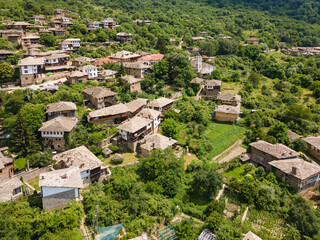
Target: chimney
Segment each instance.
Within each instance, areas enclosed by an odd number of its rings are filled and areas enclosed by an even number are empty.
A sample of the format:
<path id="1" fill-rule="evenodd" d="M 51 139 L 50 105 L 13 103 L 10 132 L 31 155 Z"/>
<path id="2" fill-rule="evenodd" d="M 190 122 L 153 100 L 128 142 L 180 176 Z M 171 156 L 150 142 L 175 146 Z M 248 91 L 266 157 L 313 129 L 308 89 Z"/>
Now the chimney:
<path id="1" fill-rule="evenodd" d="M 319 136 L 317 132 L 315 135 L 315 137 L 318 137 Z"/>
<path id="2" fill-rule="evenodd" d="M 152 143 L 151 148 L 154 149 L 155 147 L 155 143 Z"/>
<path id="3" fill-rule="evenodd" d="M 260 139 L 261 138 L 256 138 L 256 141 L 259 141 Z"/>
<path id="4" fill-rule="evenodd" d="M 60 177 L 63 179 L 67 179 L 67 174 L 64 174 Z"/>
<path id="5" fill-rule="evenodd" d="M 46 178 L 43 176 L 40 178 L 43 180 Z"/>
<path id="6" fill-rule="evenodd" d="M 293 166 L 292 167 L 292 172 L 290 172 L 294 175 L 298 174 L 297 173 L 297 167 Z"/>

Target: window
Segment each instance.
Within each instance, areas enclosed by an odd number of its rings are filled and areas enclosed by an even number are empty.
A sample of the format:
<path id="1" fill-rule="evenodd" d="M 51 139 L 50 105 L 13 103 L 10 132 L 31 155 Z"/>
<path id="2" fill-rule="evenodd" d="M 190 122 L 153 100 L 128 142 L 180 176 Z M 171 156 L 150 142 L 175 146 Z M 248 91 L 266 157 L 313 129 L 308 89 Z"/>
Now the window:
<path id="1" fill-rule="evenodd" d="M 16 195 L 22 192 L 21 187 L 19 187 L 13 190 L 13 195 Z"/>
<path id="2" fill-rule="evenodd" d="M 24 70 L 24 73 L 27 74 L 28 72 L 28 70 Z"/>

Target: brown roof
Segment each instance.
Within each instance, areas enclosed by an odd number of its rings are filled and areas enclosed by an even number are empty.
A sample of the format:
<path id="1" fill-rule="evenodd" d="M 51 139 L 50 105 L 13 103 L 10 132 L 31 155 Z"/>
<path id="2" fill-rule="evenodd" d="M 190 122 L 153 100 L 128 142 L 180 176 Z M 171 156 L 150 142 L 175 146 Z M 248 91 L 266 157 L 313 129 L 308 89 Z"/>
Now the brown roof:
<path id="1" fill-rule="evenodd" d="M 118 126 L 118 129 L 124 131 L 131 133 L 134 133 L 145 127 L 149 124 L 152 123 L 153 120 L 140 117 L 136 117 L 138 116 L 131 118 L 129 121 L 125 122 Z"/>
<path id="2" fill-rule="evenodd" d="M 162 150 L 177 143 L 177 141 L 171 138 L 158 134 L 147 135 L 143 140 L 145 142 L 140 147 L 149 151 L 150 151 L 154 149 L 162 149 Z"/>
<path id="3" fill-rule="evenodd" d="M 252 232 L 250 230 L 244 237 L 242 240 L 264 240 L 262 239 Z"/>
<path id="4" fill-rule="evenodd" d="M 24 66 L 39 65 L 43 65 L 45 61 L 45 58 L 40 58 L 29 57 L 19 60 L 18 65 L 19 66 Z"/>
<path id="5" fill-rule="evenodd" d="M 89 116 L 93 118 L 98 117 L 107 116 L 111 116 L 120 114 L 124 114 L 130 112 L 129 108 L 124 104 L 120 103 L 120 104 L 113 105 L 108 107 L 97 110 L 89 113 Z"/>
<path id="6" fill-rule="evenodd" d="M 223 83 L 219 80 L 206 80 L 205 85 L 206 86 L 221 86 L 221 83 Z"/>
<path id="7" fill-rule="evenodd" d="M 112 62 L 112 63 L 116 63 L 117 61 L 113 59 L 106 57 L 102 58 L 101 58 L 95 61 L 94 62 L 95 65 L 101 66 L 106 63 L 106 64 Z"/>
<path id="8" fill-rule="evenodd" d="M 126 36 L 129 37 L 133 35 L 130 33 L 120 32 L 115 35 L 118 37 L 124 37 Z"/>
<path id="9" fill-rule="evenodd" d="M 76 125 L 78 121 L 79 120 L 75 117 L 69 118 L 71 117 L 64 117 L 60 116 L 58 117 L 53 119 L 42 123 L 42 125 L 39 130 L 39 131 L 44 132 L 46 131 L 51 132 L 71 132 L 72 130 Z"/>
<path id="10" fill-rule="evenodd" d="M 125 81 L 126 79 L 126 82 L 130 84 L 130 85 L 135 83 L 143 81 L 141 80 L 143 79 L 132 77 L 134 76 L 125 75 L 127 76 L 122 77 Z"/>
<path id="11" fill-rule="evenodd" d="M 0 169 L 1 169 L 5 168 L 5 164 L 6 165 L 10 163 L 13 163 L 13 159 L 9 157 L 3 155 L 1 151 L 0 153 Z"/>
<path id="12" fill-rule="evenodd" d="M 269 166 L 270 165 L 278 169 L 287 174 L 294 176 L 299 179 L 302 180 L 306 179 L 316 174 L 320 174 L 320 166 L 317 164 L 308 162 L 300 158 L 293 158 L 295 159 L 279 160 L 269 162 Z M 296 172 L 293 171 L 293 168 L 295 168 Z"/>
<path id="13" fill-rule="evenodd" d="M 112 70 L 106 69 L 102 69 L 104 70 L 101 70 L 99 74 L 102 76 L 112 76 L 116 74 L 117 72 Z"/>
<path id="14" fill-rule="evenodd" d="M 72 102 L 68 102 L 60 101 L 60 102 L 49 104 L 48 103 L 46 110 L 47 108 L 46 112 L 48 113 L 55 112 L 65 111 L 76 110 L 76 105 Z"/>
<path id="15" fill-rule="evenodd" d="M 146 118 L 154 120 L 152 119 L 154 119 L 158 118 L 161 114 L 161 112 L 159 111 L 154 110 L 146 108 L 144 109 L 140 112 L 139 112 L 137 116 Z"/>
<path id="16" fill-rule="evenodd" d="M 200 84 L 204 82 L 205 80 L 201 78 L 197 77 L 193 79 L 189 82 L 192 83 L 196 83 Z"/>
<path id="17" fill-rule="evenodd" d="M 136 69 L 148 69 L 152 67 L 148 65 L 143 63 L 144 62 L 129 62 L 127 63 L 123 63 L 123 65 L 125 68 Z"/>
<path id="18" fill-rule="evenodd" d="M 217 97 L 217 100 L 228 101 L 241 101 L 241 96 L 239 95 L 227 92 L 228 93 L 222 93 L 220 92 Z"/>
<path id="19" fill-rule="evenodd" d="M 273 156 L 278 159 L 283 159 L 296 157 L 300 156 L 298 155 L 300 154 L 290 148 L 282 144 L 272 144 L 262 140 L 260 140 L 249 144 L 250 146 L 255 148 L 261 151 Z"/>
<path id="20" fill-rule="evenodd" d="M 92 62 L 95 60 L 93 58 L 89 58 L 84 56 L 79 56 L 81 57 L 74 58 L 73 61 L 84 62 Z"/>
<path id="21" fill-rule="evenodd" d="M 162 54 L 152 54 L 150 55 L 146 55 L 142 57 L 141 57 L 137 60 L 146 61 L 159 61 L 163 59 L 164 57 L 164 55 Z"/>
<path id="22" fill-rule="evenodd" d="M 58 54 L 60 53 L 56 54 L 53 54 L 46 57 L 45 57 L 47 60 L 52 59 L 65 58 L 69 57 L 69 54 L 62 53 Z"/>
<path id="23" fill-rule="evenodd" d="M 236 105 L 238 106 L 222 105 L 220 105 L 216 106 L 215 110 L 213 111 L 217 112 L 226 113 L 235 114 L 239 114 L 240 112 L 240 104 Z"/>
<path id="24" fill-rule="evenodd" d="M 114 96 L 116 95 L 116 93 L 112 91 L 108 88 L 100 87 L 92 87 L 90 88 L 84 89 L 83 92 L 96 98 L 98 98 Z"/>
<path id="25" fill-rule="evenodd" d="M 13 190 L 17 188 L 22 186 L 23 184 L 17 177 L 13 177 L 15 178 L 12 178 L 7 181 L 0 183 L 0 193 L 1 191 L 0 198 L 0 202 L 4 202 L 9 201 L 12 199 L 13 194 Z"/>
<path id="26" fill-rule="evenodd" d="M 14 52 L 12 51 L 4 50 L 0 50 L 0 55 L 7 55 L 14 54 Z"/>
<path id="27" fill-rule="evenodd" d="M 93 69 L 98 67 L 94 65 L 86 65 L 84 66 L 79 67 L 79 70 L 82 71 Z"/>
<path id="28" fill-rule="evenodd" d="M 64 162 L 67 167 L 79 167 L 81 171 L 94 169 L 99 167 L 102 166 L 102 162 L 87 148 L 85 146 L 81 146 L 76 148 L 75 148 L 58 154 L 54 156 L 53 157 L 53 161 L 54 160 L 58 163 L 62 161 Z"/>
<path id="29" fill-rule="evenodd" d="M 69 75 L 69 77 L 82 77 L 86 75 L 89 75 L 85 72 L 77 71 L 72 71 Z"/>
<path id="30" fill-rule="evenodd" d="M 146 106 L 151 107 L 157 107 L 157 108 L 166 106 L 174 102 L 173 101 L 173 100 L 163 97 L 160 98 L 156 99 L 155 99 Z"/>
<path id="31" fill-rule="evenodd" d="M 127 51 L 123 50 L 123 51 L 118 52 L 114 54 L 112 54 L 108 57 L 110 58 L 121 59 L 125 59 L 136 58 L 140 57 L 140 55 Z"/>
<path id="32" fill-rule="evenodd" d="M 41 173 L 39 177 L 39 187 L 55 187 L 74 188 L 83 188 L 83 184 L 80 173 L 80 169 L 78 167 L 74 167 L 72 168 L 67 168 L 49 172 Z"/>
<path id="33" fill-rule="evenodd" d="M 314 137 L 311 136 L 303 138 L 303 140 L 312 146 L 318 149 L 320 149 L 320 137 Z"/>
<path id="34" fill-rule="evenodd" d="M 132 113 L 136 112 L 138 109 L 146 105 L 148 101 L 148 99 L 139 98 L 137 99 L 132 101 L 125 104 L 125 105 L 129 110 Z"/>
<path id="35" fill-rule="evenodd" d="M 31 35 L 27 36 L 20 38 L 24 40 L 25 39 L 39 39 L 40 37 L 41 36 L 34 35 Z"/>
<path id="36" fill-rule="evenodd" d="M 289 141 L 292 142 L 297 139 L 300 138 L 301 138 L 301 136 L 289 130 L 288 133 Z"/>

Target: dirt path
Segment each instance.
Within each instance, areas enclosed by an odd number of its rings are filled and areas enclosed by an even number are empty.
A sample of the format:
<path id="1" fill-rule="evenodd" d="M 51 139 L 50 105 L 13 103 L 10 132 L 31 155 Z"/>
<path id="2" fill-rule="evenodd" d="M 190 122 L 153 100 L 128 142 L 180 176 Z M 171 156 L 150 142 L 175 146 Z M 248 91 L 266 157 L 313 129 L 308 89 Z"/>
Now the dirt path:
<path id="1" fill-rule="evenodd" d="M 226 186 L 224 183 L 222 186 L 222 190 L 221 188 L 215 200 L 218 201 L 219 201 L 220 197 L 223 195 L 224 191 L 224 190 Z"/>
<path id="2" fill-rule="evenodd" d="M 242 140 L 239 140 L 231 146 L 220 154 L 216 156 L 212 159 L 212 162 L 217 162 L 221 163 L 230 161 L 234 158 L 240 156 L 241 154 L 246 152 L 246 149 L 241 146 Z"/>
<path id="3" fill-rule="evenodd" d="M 190 216 L 183 213 L 181 213 L 181 214 L 174 217 L 173 220 L 170 221 L 170 223 L 173 223 L 179 221 L 177 222 L 181 222 L 183 218 L 191 219 L 189 218 L 191 218 Z M 199 224 L 204 224 L 204 222 L 196 218 L 191 217 L 193 218 L 192 219 L 196 222 L 201 223 Z"/>
<path id="4" fill-rule="evenodd" d="M 183 40 L 184 36 L 183 37 L 182 35 L 181 40 L 178 46 L 177 47 L 178 49 L 182 49 Z"/>
<path id="5" fill-rule="evenodd" d="M 247 207 L 243 215 L 241 223 L 243 224 L 244 220 L 245 221 L 248 211 L 248 207 Z"/>

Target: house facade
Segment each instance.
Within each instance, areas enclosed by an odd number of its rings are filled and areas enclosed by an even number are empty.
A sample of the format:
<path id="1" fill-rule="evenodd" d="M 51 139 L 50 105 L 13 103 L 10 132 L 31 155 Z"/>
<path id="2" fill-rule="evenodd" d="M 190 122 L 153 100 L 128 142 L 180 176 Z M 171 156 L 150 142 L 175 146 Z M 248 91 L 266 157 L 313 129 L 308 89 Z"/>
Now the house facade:
<path id="1" fill-rule="evenodd" d="M 116 40 L 120 42 L 120 43 L 131 42 L 132 42 L 132 34 L 123 32 L 119 32 L 118 34 L 117 32 L 116 39 Z"/>
<path id="2" fill-rule="evenodd" d="M 320 137 L 316 136 L 316 137 L 309 136 L 301 139 L 306 142 L 308 146 L 308 152 L 314 157 L 318 160 L 320 160 Z"/>
<path id="3" fill-rule="evenodd" d="M 161 112 L 159 112 L 159 111 L 146 108 L 143 108 L 137 115 L 137 116 L 152 120 L 152 132 L 154 133 L 158 132 L 159 127 L 161 120 Z"/>
<path id="4" fill-rule="evenodd" d="M 71 133 L 75 127 L 78 121 L 78 119 L 74 117 L 64 117 L 60 116 L 43 123 L 39 130 L 40 133 L 41 131 L 41 136 L 43 139 L 43 145 L 44 145 L 46 149 L 57 150 L 63 150 L 67 148 L 65 139 L 66 135 L 67 134 Z"/>
<path id="5" fill-rule="evenodd" d="M 40 58 L 29 57 L 19 60 L 18 65 L 20 69 L 20 84 L 23 86 L 29 85 L 37 83 L 39 79 L 44 72 L 45 58 Z"/>
<path id="6" fill-rule="evenodd" d="M 88 79 L 96 79 L 98 76 L 98 71 L 97 66 L 93 65 L 84 65 L 86 66 L 82 66 L 78 69 L 79 71 L 87 73 L 88 77 Z"/>
<path id="7" fill-rule="evenodd" d="M 247 39 L 246 43 L 247 41 L 247 44 L 258 45 L 259 43 L 259 39 L 255 38 L 251 38 Z"/>
<path id="8" fill-rule="evenodd" d="M 13 177 L 14 173 L 13 171 L 14 167 L 14 164 L 13 159 L 3 155 L 1 151 L 0 154 L 0 183 L 8 180 Z"/>
<path id="9" fill-rule="evenodd" d="M 124 76 L 123 78 L 126 82 L 126 83 L 130 85 L 130 91 L 131 93 L 136 91 L 140 93 L 141 91 L 142 93 L 141 87 L 141 83 L 142 79 L 140 78 L 138 78 L 130 76 Z"/>
<path id="10" fill-rule="evenodd" d="M 4 202 L 16 200 L 18 197 L 23 195 L 23 188 L 22 190 L 23 183 L 16 177 L 14 177 L 6 181 L 0 183 L 0 190 L 1 194 L 0 195 L 0 202 Z"/>
<path id="11" fill-rule="evenodd" d="M 220 80 L 206 80 L 204 84 L 204 86 L 201 93 L 202 97 L 210 99 L 216 98 L 220 92 L 222 83 Z"/>
<path id="12" fill-rule="evenodd" d="M 225 105 L 238 106 L 240 104 L 241 100 L 241 96 L 236 94 L 230 93 L 222 93 L 220 92 L 217 96 L 217 101 Z"/>
<path id="13" fill-rule="evenodd" d="M 67 76 L 67 81 L 71 84 L 76 83 L 74 82 L 79 82 L 83 83 L 87 82 L 87 78 L 88 74 L 85 72 L 75 71 L 70 72 Z"/>
<path id="14" fill-rule="evenodd" d="M 164 113 L 168 111 L 173 108 L 173 100 L 164 97 L 160 97 L 162 98 L 155 99 L 148 104 L 147 106 L 150 110 L 151 109 L 158 111 L 162 113 Z"/>
<path id="15" fill-rule="evenodd" d="M 144 78 L 144 75 L 150 73 L 151 66 L 145 64 L 141 62 L 132 62 L 130 63 L 123 63 L 124 69 L 125 67 L 126 74 L 134 76 L 136 78 Z"/>
<path id="16" fill-rule="evenodd" d="M 240 104 L 236 105 L 238 106 L 224 105 L 217 105 L 212 115 L 212 118 L 218 121 L 225 122 L 230 122 L 235 123 L 239 119 L 240 109 Z"/>
<path id="17" fill-rule="evenodd" d="M 141 56 L 141 55 L 127 51 L 123 50 L 123 51 L 118 52 L 110 55 L 109 58 L 119 62 L 121 63 L 128 62 L 134 62 L 138 61 L 138 60 Z"/>

